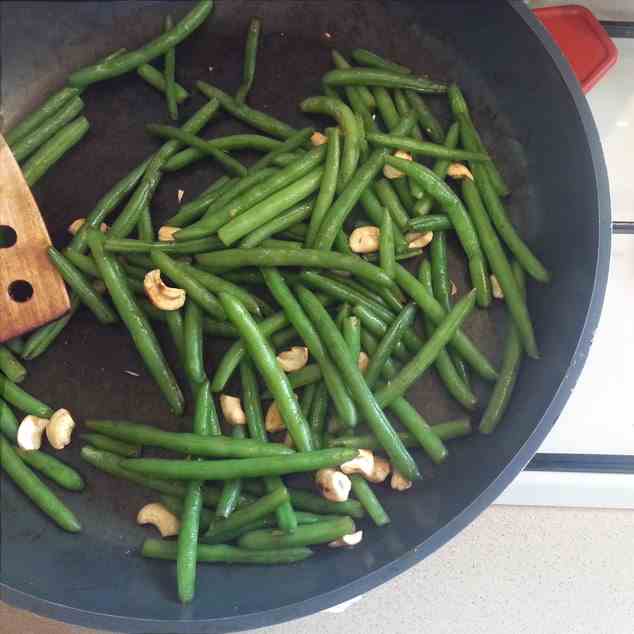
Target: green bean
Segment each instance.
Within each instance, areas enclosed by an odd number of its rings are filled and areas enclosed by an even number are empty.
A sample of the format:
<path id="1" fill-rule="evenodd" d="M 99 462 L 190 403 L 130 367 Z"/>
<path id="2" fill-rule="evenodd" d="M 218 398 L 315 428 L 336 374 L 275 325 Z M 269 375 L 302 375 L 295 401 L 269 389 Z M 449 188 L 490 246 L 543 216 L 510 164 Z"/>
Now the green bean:
<path id="1" fill-rule="evenodd" d="M 167 432 L 151 426 L 123 421 L 97 420 L 87 420 L 84 426 L 88 429 L 119 440 L 134 444 L 154 446 L 200 457 L 252 458 L 293 454 L 294 451 L 283 445 L 265 443 L 248 439 L 234 439 L 221 436 L 208 437 L 190 433 L 180 432 Z"/>
<path id="2" fill-rule="evenodd" d="M 319 383 L 314 383 L 305 387 L 302 393 L 300 401 L 300 406 L 305 417 L 308 420 L 312 407 L 316 391 L 318 387 Z"/>
<path id="3" fill-rule="evenodd" d="M 472 431 L 470 420 L 465 418 L 447 422 L 434 424 L 430 427 L 433 433 L 441 440 L 445 441 L 469 435 Z M 328 447 L 343 447 L 357 449 L 381 450 L 381 446 L 376 437 L 369 435 L 363 436 L 340 436 L 329 439 Z M 411 432 L 400 432 L 399 436 L 407 448 L 411 448 L 420 447 L 420 442 Z"/>
<path id="4" fill-rule="evenodd" d="M 436 215 L 428 215 L 421 217 L 416 217 L 409 220 L 408 225 L 408 229 L 417 232 L 425 232 L 430 231 L 434 232 L 441 231 L 453 230 L 453 226 L 450 219 L 445 215 L 440 214 Z"/>
<path id="5" fill-rule="evenodd" d="M 492 434 L 501 421 L 508 407 L 518 376 L 522 358 L 522 351 L 521 338 L 517 323 L 511 322 L 506 337 L 500 374 L 491 394 L 489 401 L 480 421 L 479 430 L 481 434 Z M 513 270 L 521 295 L 525 295 L 525 284 L 524 273 L 518 263 L 514 263 Z"/>
<path id="6" fill-rule="evenodd" d="M 220 499 L 216 509 L 216 516 L 219 518 L 227 518 L 232 515 L 236 508 L 241 495 L 242 487 L 242 480 L 237 479 L 228 480 L 224 483 Z M 244 439 L 246 436 L 243 426 L 235 425 L 232 429 L 232 438 Z"/>
<path id="7" fill-rule="evenodd" d="M 375 355 L 379 344 L 379 339 L 366 328 L 362 330 L 362 346 L 364 350 L 370 358 Z M 388 381 L 392 379 L 398 372 L 399 365 L 392 358 L 388 358 L 383 365 L 382 372 L 383 377 Z"/>
<path id="8" fill-rule="evenodd" d="M 137 257 L 141 254 L 148 254 L 153 251 L 158 251 L 172 255 L 194 255 L 224 248 L 222 243 L 215 235 L 210 237 L 182 242 L 157 242 L 147 241 L 125 238 L 107 238 L 104 247 L 107 252 L 122 254 L 126 255 L 128 261 L 132 263 L 133 261 L 132 255 Z M 148 257 L 147 262 L 135 259 L 143 266 L 152 266 L 151 262 Z"/>
<path id="9" fill-rule="evenodd" d="M 211 149 L 225 151 L 247 149 L 270 152 L 282 148 L 284 143 L 266 136 L 254 134 L 238 134 L 204 140 L 192 135 L 183 136 L 178 132 L 178 128 L 161 125 L 151 124 L 146 127 L 147 131 L 159 137 L 172 138 L 182 137 L 185 144 L 193 145 L 192 150 L 199 150 L 203 155 Z M 173 168 L 176 163 L 177 154 L 169 160 L 174 161 L 171 167 L 166 165 L 166 171 L 174 171 Z M 193 162 L 192 157 L 188 157 L 187 163 Z M 186 162 L 184 156 L 178 162 Z M 306 131 L 301 131 L 304 135 Z M 201 158 L 197 154 L 196 158 Z"/>
<path id="10" fill-rule="evenodd" d="M 358 363 L 358 359 L 361 351 L 361 325 L 359 319 L 353 315 L 345 318 L 343 321 L 342 335 L 349 351 L 353 363 Z"/>
<path id="11" fill-rule="evenodd" d="M 202 254 L 195 257 L 202 267 L 214 269 L 231 269 L 251 266 L 266 267 L 270 266 L 291 267 L 324 268 L 342 271 L 348 271 L 354 275 L 368 279 L 382 286 L 389 286 L 393 283 L 386 274 L 379 268 L 366 262 L 361 257 L 343 255 L 333 252 L 325 252 L 317 250 L 305 249 L 299 251 L 291 249 L 287 250 L 254 248 L 249 250 L 241 249 L 229 249 L 208 254 Z"/>
<path id="12" fill-rule="evenodd" d="M 27 451 L 19 448 L 15 448 L 15 452 L 23 462 L 40 472 L 46 477 L 65 489 L 73 491 L 82 491 L 85 486 L 84 480 L 76 470 L 60 461 L 60 460 L 41 451 Z"/>
<path id="13" fill-rule="evenodd" d="M 79 298 L 75 295 L 71 295 L 71 306 L 70 310 L 65 316 L 46 325 L 33 332 L 26 341 L 23 352 L 23 358 L 26 360 L 32 360 L 42 355 L 52 344 L 61 333 L 77 311 L 80 305 Z"/>
<path id="14" fill-rule="evenodd" d="M 448 148 L 444 145 L 422 141 L 402 136 L 397 136 L 389 134 L 375 133 L 369 133 L 367 136 L 368 142 L 383 147 L 406 150 L 414 154 L 452 161 L 488 161 L 489 157 L 485 154 L 463 150 L 453 149 Z"/>
<path id="15" fill-rule="evenodd" d="M 323 344 L 320 337 L 301 305 L 288 287 L 280 273 L 275 269 L 266 269 L 262 269 L 262 274 L 269 290 L 285 312 L 289 321 L 297 331 L 309 349 L 311 355 L 318 363 L 329 393 L 332 399 L 338 414 L 344 424 L 351 426 L 356 425 L 357 419 L 356 409 L 346 390 L 345 385 Z M 291 373 L 288 378 L 292 380 L 297 373 Z"/>
<path id="16" fill-rule="evenodd" d="M 361 87 L 345 86 L 344 91 L 352 109 L 356 116 L 361 119 L 362 128 L 365 132 L 377 128 L 371 114 L 371 110 L 377 105 L 374 97 L 367 87 Z M 338 68 L 346 69 L 351 67 L 347 60 L 337 51 L 333 49 L 331 55 L 334 65 Z"/>
<path id="17" fill-rule="evenodd" d="M 81 98 L 78 96 L 73 98 L 60 108 L 57 112 L 47 119 L 39 126 L 16 143 L 11 148 L 16 161 L 21 162 L 27 158 L 39 147 L 66 125 L 72 121 L 83 109 L 84 103 Z"/>
<path id="18" fill-rule="evenodd" d="M 225 319 L 225 314 L 217 298 L 197 279 L 192 276 L 189 271 L 185 269 L 186 265 L 173 259 L 164 253 L 153 251 L 151 257 L 157 268 L 181 288 L 185 290 L 188 296 L 194 301 L 210 316 L 220 319 Z"/>
<path id="19" fill-rule="evenodd" d="M 289 489 L 291 502 L 295 508 L 314 513 L 341 515 L 347 515 L 359 519 L 364 517 L 364 509 L 358 501 L 354 500 L 348 500 L 344 502 L 334 502 L 312 493 L 308 491 L 297 489 Z"/>
<path id="20" fill-rule="evenodd" d="M 143 64 L 136 69 L 137 73 L 149 84 L 160 92 L 166 93 L 166 83 L 164 75 L 154 67 L 148 64 Z M 185 101 L 189 96 L 188 91 L 179 84 L 176 81 L 174 86 L 175 92 L 176 103 L 179 104 Z"/>
<path id="21" fill-rule="evenodd" d="M 318 167 L 295 182 L 276 192 L 266 200 L 262 201 L 229 222 L 218 231 L 218 235 L 226 246 L 230 246 L 268 222 L 278 217 L 283 213 L 304 200 L 318 189 L 323 175 L 323 167 Z"/>
<path id="22" fill-rule="evenodd" d="M 176 62 L 175 53 L 175 47 L 170 47 L 165 51 L 164 60 L 164 68 L 165 90 L 166 99 L 168 112 L 171 119 L 178 120 L 178 107 L 176 98 L 175 77 L 175 66 Z M 171 15 L 166 15 L 164 33 L 169 33 L 173 28 L 173 21 Z"/>
<path id="23" fill-rule="evenodd" d="M 57 524 L 62 528 L 70 532 L 81 532 L 81 524 L 75 516 L 29 468 L 25 465 L 5 438 L 0 435 L 0 466 L 14 482 L 33 502 L 37 506 Z"/>
<path id="24" fill-rule="evenodd" d="M 50 97 L 37 109 L 23 120 L 6 134 L 5 139 L 8 145 L 12 148 L 25 137 L 45 123 L 48 119 L 54 115 L 65 105 L 81 93 L 77 88 L 65 87 Z"/>
<path id="25" fill-rule="evenodd" d="M 400 118 L 395 104 L 389 91 L 383 87 L 378 86 L 371 89 L 377 104 L 377 107 L 385 125 L 390 130 L 398 125 Z"/>
<path id="26" fill-rule="evenodd" d="M 381 202 L 392 217 L 392 219 L 399 229 L 403 230 L 407 227 L 409 220 L 409 215 L 399 199 L 395 191 L 391 182 L 384 178 L 375 182 L 374 189 Z"/>
<path id="27" fill-rule="evenodd" d="M 277 332 L 270 337 L 270 342 L 275 350 L 282 350 L 289 343 L 298 341 L 300 338 L 298 333 L 294 326 L 289 327 Z"/>
<path id="28" fill-rule="evenodd" d="M 416 314 L 416 306 L 413 304 L 409 304 L 402 309 L 400 314 L 390 325 L 382 339 L 376 351 L 371 357 L 369 365 L 365 375 L 366 382 L 371 389 L 378 380 L 385 363 L 391 356 L 397 343 L 401 340 L 404 330 L 412 325 Z"/>
<path id="29" fill-rule="evenodd" d="M 410 69 L 385 59 L 370 51 L 365 49 L 355 49 L 352 53 L 353 59 L 362 66 L 380 69 L 394 73 L 406 75 L 411 73 Z"/>
<path id="30" fill-rule="evenodd" d="M 298 250 L 303 248 L 303 242 L 297 241 L 293 241 L 277 239 L 268 238 L 261 241 L 258 246 L 265 248 L 297 249 Z M 241 242 L 241 246 L 245 247 Z"/>
<path id="31" fill-rule="evenodd" d="M 113 257 L 104 252 L 104 236 L 97 230 L 92 229 L 88 235 L 88 242 L 99 271 L 121 318 L 128 329 L 136 346 L 148 369 L 160 388 L 173 411 L 178 414 L 182 413 L 184 405 L 183 396 L 174 376 L 167 363 L 155 335 L 149 322 L 138 306 L 132 294 L 119 265 Z"/>
<path id="32" fill-rule="evenodd" d="M 306 420 L 299 407 L 287 376 L 279 366 L 274 351 L 240 301 L 226 293 L 221 293 L 219 297 L 229 319 L 239 331 L 249 355 L 262 375 L 268 388 L 272 393 L 278 406 L 282 418 L 294 441 L 296 447 L 303 452 L 309 452 L 312 448 L 312 441 Z"/>
<path id="33" fill-rule="evenodd" d="M 252 173 L 264 168 L 275 162 L 280 156 L 304 146 L 314 132 L 314 128 L 305 128 L 295 133 L 274 149 L 260 159 L 249 168 L 249 172 Z"/>
<path id="34" fill-rule="evenodd" d="M 0 371 L 10 380 L 15 383 L 19 383 L 23 381 L 27 374 L 27 370 L 14 355 L 5 345 L 0 344 Z"/>
<path id="35" fill-rule="evenodd" d="M 464 137 L 463 142 L 466 148 L 484 152 L 486 151 L 485 147 L 473 123 L 465 100 L 459 88 L 456 84 L 452 84 L 448 90 L 449 104 L 456 120 L 460 123 L 461 133 Z M 493 161 L 485 165 L 488 176 L 492 186 L 499 196 L 506 196 L 510 193 L 509 188 Z"/>
<path id="36" fill-rule="evenodd" d="M 82 459 L 101 471 L 118 478 L 129 481 L 164 494 L 185 498 L 187 488 L 185 483 L 168 481 L 168 480 L 149 478 L 126 470 L 123 466 L 125 459 L 117 455 L 88 446 L 83 446 L 80 454 Z M 203 488 L 203 500 L 205 505 L 215 507 L 219 498 L 220 493 L 218 489 L 207 486 Z M 254 500 L 244 496 L 242 503 L 248 503 Z"/>
<path id="37" fill-rule="evenodd" d="M 438 354 L 451 339 L 461 324 L 474 307 L 476 294 L 472 291 L 459 302 L 458 302 L 443 322 L 436 330 L 422 349 L 417 353 L 413 359 L 404 366 L 397 376 L 393 378 L 389 385 L 378 392 L 376 396 L 377 402 L 384 406 L 388 406 L 396 398 L 403 395 L 408 388 L 414 383 L 416 379 L 424 373 L 434 361 Z"/>
<path id="38" fill-rule="evenodd" d="M 456 363 L 451 358 L 447 349 L 440 351 L 436 359 L 436 368 L 449 393 L 468 410 L 473 410 L 477 403 L 477 398 L 469 388 L 468 383 L 460 372 L 458 372 Z M 425 287 L 428 293 L 433 294 L 432 271 L 428 260 L 423 260 L 420 267 L 419 278 L 421 282 Z M 427 335 L 431 337 L 436 327 L 427 314 L 424 319 Z M 458 356 L 457 361 L 462 363 L 462 359 Z M 451 305 L 449 302 L 449 310 L 451 310 Z"/>
<path id="39" fill-rule="evenodd" d="M 394 157 L 388 156 L 385 162 L 419 181 L 430 195 L 442 205 L 450 218 L 469 261 L 469 269 L 472 282 L 478 293 L 478 305 L 483 306 L 489 306 L 491 299 L 490 284 L 485 261 L 473 223 L 460 200 L 456 195 L 444 182 L 429 169 L 417 163 Z"/>
<path id="40" fill-rule="evenodd" d="M 376 286 L 366 280 L 361 280 L 356 283 L 357 288 L 363 287 L 365 290 L 370 292 L 370 296 L 378 301 L 396 313 L 400 312 L 406 300 L 405 296 L 400 289 L 396 286 L 389 288 Z"/>
<path id="41" fill-rule="evenodd" d="M 225 519 L 213 522 L 204 537 L 212 539 L 219 533 L 232 532 L 236 530 L 268 516 L 283 504 L 289 502 L 290 498 L 286 488 L 278 488 L 273 491 L 252 504 L 243 507 Z"/>
<path id="42" fill-rule="evenodd" d="M 30 187 L 33 187 L 46 172 L 67 152 L 79 142 L 88 131 L 90 126 L 88 120 L 84 117 L 79 117 L 63 127 L 34 153 L 23 166 L 22 170 L 25 180 Z"/>
<path id="43" fill-rule="evenodd" d="M 394 230 L 392 218 L 389 213 L 385 213 L 380 228 L 379 252 L 380 256 L 380 267 L 392 281 L 395 277 L 396 257 Z"/>
<path id="44" fill-rule="evenodd" d="M 139 240 L 151 242 L 156 238 L 149 206 L 145 205 L 141 211 L 138 218 L 137 229 Z"/>
<path id="45" fill-rule="evenodd" d="M 371 309 L 364 305 L 355 305 L 353 309 L 354 313 L 360 318 L 365 329 L 368 329 L 373 335 L 382 339 L 386 336 L 390 328 L 389 322 L 384 321 L 381 317 L 375 314 Z M 400 360 L 406 362 L 411 359 L 411 355 L 402 341 L 398 340 L 389 342 L 393 346 L 391 354 L 386 357 L 382 354 L 384 361 L 392 354 Z M 401 335 L 401 339 L 409 326 L 403 324 Z M 394 325 L 395 319 L 390 325 Z M 423 345 L 422 339 L 419 345 Z"/>
<path id="46" fill-rule="evenodd" d="M 261 27 L 261 20 L 257 18 L 252 18 L 250 22 L 245 47 L 242 82 L 236 94 L 236 101 L 239 103 L 244 103 L 252 87 L 255 75 L 257 56 L 257 52 Z"/>
<path id="47" fill-rule="evenodd" d="M 405 96 L 404 91 L 398 89 L 394 91 L 394 102 L 399 116 L 403 117 L 409 115 L 412 110 Z M 412 179 L 409 179 L 410 192 L 416 201 L 424 196 L 424 189 L 417 182 Z M 418 141 L 424 141 L 424 137 L 417 123 L 415 124 L 411 132 L 411 136 Z"/>
<path id="48" fill-rule="evenodd" d="M 137 444 L 131 444 L 96 433 L 85 433 L 80 435 L 82 439 L 97 449 L 103 450 L 126 458 L 139 456 L 141 452 L 141 446 Z"/>
<path id="49" fill-rule="evenodd" d="M 340 136 L 338 128 L 326 128 L 327 144 L 327 150 L 325 166 L 319 192 L 311 215 L 309 227 L 305 242 L 306 248 L 313 248 L 322 222 L 331 206 L 334 199 L 339 177 L 340 165 Z"/>
<path id="50" fill-rule="evenodd" d="M 472 163 L 471 168 L 474 175 L 478 189 L 490 218 L 497 231 L 509 250 L 530 276 L 539 282 L 546 283 L 550 282 L 550 273 L 543 265 L 521 238 L 512 224 L 498 195 L 493 188 L 488 174 L 477 165 Z"/>
<path id="51" fill-rule="evenodd" d="M 323 439 L 325 428 L 326 418 L 328 407 L 328 393 L 326 385 L 323 381 L 317 384 L 316 390 L 311 409 L 307 417 L 315 448 L 319 449 L 323 448 Z"/>
<path id="52" fill-rule="evenodd" d="M 405 95 L 412 109 L 415 113 L 419 122 L 423 129 L 434 142 L 439 144 L 443 143 L 445 136 L 441 124 L 420 95 L 410 90 L 406 90 Z"/>
<path id="53" fill-rule="evenodd" d="M 197 562 L 206 563 L 245 564 L 266 565 L 289 564 L 302 561 L 312 556 L 313 552 L 307 548 L 292 548 L 254 551 L 246 550 L 223 544 L 212 545 L 198 544 L 196 552 Z M 143 544 L 142 555 L 149 558 L 169 560 L 175 559 L 177 555 L 176 544 L 156 539 L 146 539 Z"/>
<path id="54" fill-rule="evenodd" d="M 361 476 L 357 474 L 352 474 L 350 478 L 352 486 L 352 491 L 359 500 L 371 518 L 377 526 L 383 526 L 387 524 L 391 521 L 389 516 L 384 509 L 367 481 Z"/>
<path id="55" fill-rule="evenodd" d="M 109 229 L 109 237 L 122 238 L 128 236 L 136 226 L 139 215 L 145 207 L 149 205 L 152 197 L 160 181 L 162 173 L 162 167 L 169 158 L 183 146 L 179 140 L 170 140 L 163 144 L 159 150 L 153 155 L 140 183 L 124 209 Z M 182 127 L 182 131 L 193 134 L 198 133 L 212 118 L 216 113 L 220 103 L 216 100 L 211 100 L 192 115 Z"/>
<path id="56" fill-rule="evenodd" d="M 176 240 L 187 240 L 211 235 L 226 224 L 232 219 L 240 215 L 285 187 L 292 184 L 312 171 L 323 161 L 325 154 L 325 148 L 320 147 L 312 150 L 289 166 L 279 171 L 269 178 L 262 179 L 262 173 L 267 170 L 261 170 L 249 175 L 240 181 L 249 182 L 249 189 L 241 189 L 240 193 L 231 200 L 227 200 L 228 196 L 222 197 L 212 204 L 203 218 L 196 223 L 178 232 L 175 236 Z"/>
<path id="57" fill-rule="evenodd" d="M 246 175 L 247 169 L 238 161 L 225 152 L 216 148 L 193 134 L 188 133 L 178 128 L 154 124 L 149 124 L 145 127 L 149 133 L 160 137 L 175 140 L 195 148 L 214 159 L 231 173 L 240 176 Z"/>
<path id="58" fill-rule="evenodd" d="M 110 324 L 117 321 L 117 316 L 110 307 L 103 300 L 84 276 L 77 268 L 58 251 L 53 247 L 49 247 L 48 252 L 49 257 L 65 281 L 73 290 L 80 299 L 93 313 L 101 324 Z"/>
<path id="59" fill-rule="evenodd" d="M 353 177 L 358 165 L 360 152 L 360 132 L 355 115 L 349 107 L 341 100 L 327 97 L 311 97 L 301 102 L 300 106 L 301 112 L 327 115 L 336 119 L 342 131 L 343 137 L 343 146 L 337 187 L 337 191 L 342 191 Z"/>
<path id="60" fill-rule="evenodd" d="M 407 451 L 398 438 L 389 421 L 384 414 L 366 383 L 356 363 L 352 362 L 344 340 L 331 318 L 314 294 L 303 287 L 298 287 L 297 291 L 299 299 L 342 375 L 352 397 L 374 433 L 379 437 L 386 451 L 399 471 L 410 479 L 417 479 L 419 475 L 416 465 Z"/>
<path id="61" fill-rule="evenodd" d="M 385 157 L 383 151 L 379 150 L 372 153 L 353 176 L 325 215 L 320 226 L 319 233 L 315 239 L 314 247 L 316 250 L 329 251 L 333 244 L 346 219 L 359 200 L 363 192 L 370 184 L 381 169 L 384 163 Z"/>
<path id="62" fill-rule="evenodd" d="M 13 412 L 7 404 L 0 398 L 0 433 L 4 434 L 6 438 L 15 443 L 17 442 L 17 436 L 18 422 Z"/>
<path id="63" fill-rule="evenodd" d="M 208 379 L 199 386 L 196 395 L 196 402 L 193 428 L 195 433 L 204 436 L 221 436 L 222 432 L 213 397 L 209 382 Z"/>
<path id="64" fill-rule="evenodd" d="M 259 387 L 253 366 L 249 359 L 245 357 L 240 364 L 242 388 L 242 401 L 247 420 L 247 424 L 250 435 L 253 439 L 268 443 L 268 437 L 265 429 L 259 391 Z M 276 519 L 279 529 L 287 533 L 291 533 L 297 528 L 298 520 L 290 502 L 283 502 L 276 510 Z M 263 479 L 266 491 L 270 493 L 280 489 L 286 491 L 286 487 L 279 476 L 270 476 Z"/>
<path id="65" fill-rule="evenodd" d="M 213 9 L 213 0 L 200 0 L 192 10 L 171 30 L 158 37 L 137 50 L 123 54 L 112 60 L 85 67 L 74 73 L 68 78 L 71 86 L 81 87 L 121 75 L 133 70 L 157 57 L 162 55 L 188 37 L 194 30 L 200 26 Z"/>
<path id="66" fill-rule="evenodd" d="M 116 208 L 124 198 L 137 184 L 143 176 L 149 164 L 151 159 L 147 159 L 130 173 L 116 183 L 97 203 L 93 209 L 88 215 L 85 222 L 73 238 L 67 250 L 83 253 L 87 247 L 87 233 L 90 228 L 98 228 L 112 210 Z"/>
<path id="67" fill-rule="evenodd" d="M 216 180 L 214 184 L 195 199 L 182 206 L 177 213 L 165 221 L 165 225 L 176 227 L 184 227 L 199 219 L 206 212 L 207 208 L 225 192 L 236 180 L 223 176 Z"/>
<path id="68" fill-rule="evenodd" d="M 53 413 L 53 408 L 35 398 L 5 376 L 0 373 L 0 397 L 19 410 L 25 413 L 41 418 L 49 419 Z"/>
<path id="69" fill-rule="evenodd" d="M 251 550 L 262 550 L 286 548 L 326 543 L 336 540 L 346 535 L 354 533 L 356 529 L 353 520 L 347 517 L 325 521 L 310 525 L 301 526 L 291 535 L 280 534 L 270 530 L 258 530 L 244 535 L 238 540 L 239 547 Z"/>
<path id="70" fill-rule="evenodd" d="M 230 96 L 221 90 L 202 81 L 197 81 L 196 85 L 199 91 L 209 98 L 217 98 L 224 110 L 228 112 L 236 118 L 251 126 L 277 138 L 286 139 L 292 136 L 297 130 L 277 119 L 260 111 L 251 108 L 246 105 L 238 102 Z"/>
<path id="71" fill-rule="evenodd" d="M 202 324 L 203 318 L 201 307 L 192 300 L 186 301 L 183 331 L 184 363 L 186 373 L 190 382 L 195 385 L 202 383 L 206 380 L 203 353 L 203 328 Z"/>
<path id="72" fill-rule="evenodd" d="M 366 68 L 354 68 L 346 70 L 332 70 L 326 73 L 322 80 L 325 85 L 333 87 L 350 85 L 355 86 L 377 86 L 387 88 L 395 88 L 408 89 L 426 94 L 441 94 L 447 92 L 447 84 L 426 78 L 400 74 L 389 71 Z"/>
<path id="73" fill-rule="evenodd" d="M 316 471 L 323 468 L 335 467 L 357 456 L 356 450 L 338 449 L 329 449 L 274 457 L 207 461 L 197 462 L 185 460 L 141 458 L 125 460 L 123 464 L 124 468 L 132 472 L 169 479 L 182 480 L 200 479 L 205 480 L 228 480 L 238 478 L 248 478 Z"/>

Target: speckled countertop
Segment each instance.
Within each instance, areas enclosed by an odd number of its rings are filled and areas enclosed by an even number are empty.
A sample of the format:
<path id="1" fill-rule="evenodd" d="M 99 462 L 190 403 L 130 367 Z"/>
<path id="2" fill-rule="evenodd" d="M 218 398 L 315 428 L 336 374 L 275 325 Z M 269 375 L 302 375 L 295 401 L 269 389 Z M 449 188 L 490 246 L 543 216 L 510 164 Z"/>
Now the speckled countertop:
<path id="1" fill-rule="evenodd" d="M 326 634 L 344 632 L 384 632 L 403 634 L 422 630 L 442 634 L 631 634 L 634 621 L 634 559 L 631 554 L 634 541 L 634 511 L 545 508 L 525 508 L 496 506 L 489 509 L 453 540 L 427 559 L 405 573 L 371 592 L 339 614 L 322 613 L 293 622 L 259 630 L 258 634 Z M 107 634 L 53 622 L 0 604 L 0 634 Z"/>

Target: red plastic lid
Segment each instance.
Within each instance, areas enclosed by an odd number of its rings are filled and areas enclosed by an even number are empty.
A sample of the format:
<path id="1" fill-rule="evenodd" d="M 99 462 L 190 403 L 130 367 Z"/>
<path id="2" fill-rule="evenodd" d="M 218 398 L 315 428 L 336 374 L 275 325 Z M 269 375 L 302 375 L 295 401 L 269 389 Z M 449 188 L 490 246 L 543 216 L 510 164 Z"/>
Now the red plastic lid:
<path id="1" fill-rule="evenodd" d="M 569 62 L 582 86 L 583 92 L 588 92 L 616 62 L 618 56 L 618 52 L 613 42 L 593 14 L 587 8 L 577 5 L 569 5 L 537 9 L 533 10 L 535 14 L 552 36 Z"/>

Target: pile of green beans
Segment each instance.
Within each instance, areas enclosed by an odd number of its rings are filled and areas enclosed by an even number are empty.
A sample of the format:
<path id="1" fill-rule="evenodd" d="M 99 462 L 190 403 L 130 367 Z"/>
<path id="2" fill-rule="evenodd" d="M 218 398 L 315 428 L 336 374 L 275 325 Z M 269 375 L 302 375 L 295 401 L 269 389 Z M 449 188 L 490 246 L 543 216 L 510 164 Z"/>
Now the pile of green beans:
<path id="1" fill-rule="evenodd" d="M 322 77 L 323 94 L 303 99 L 297 109 L 308 115 L 326 115 L 333 125 L 320 134 L 311 126 L 298 129 L 252 105 L 262 23 L 256 17 L 249 22 L 241 81 L 235 96 L 205 82 L 181 86 L 175 48 L 212 13 L 213 0 L 201 0 L 176 25 L 168 16 L 163 34 L 135 51 L 120 50 L 70 76 L 68 84 L 5 135 L 30 185 L 36 184 L 89 130 L 81 95 L 85 86 L 134 71 L 163 95 L 172 126 L 148 122 L 146 132 L 165 141 L 161 147 L 113 185 L 86 215 L 85 222 L 64 250 L 48 249 L 49 257 L 71 290 L 72 311 L 21 341 L 0 345 L 0 448 L 2 469 L 41 510 L 66 531 L 79 532 L 81 523 L 30 469 L 71 491 L 81 491 L 85 481 L 79 473 L 45 452 L 16 449 L 18 422 L 14 412 L 50 419 L 54 409 L 20 386 L 28 371 L 19 359 L 34 360 L 50 347 L 82 305 L 103 325 L 123 325 L 172 412 L 182 417 L 190 394 L 193 419 L 174 432 L 148 424 L 94 419 L 83 421 L 81 457 L 93 468 L 157 492 L 166 508 L 181 520 L 177 543 L 148 539 L 142 546 L 143 556 L 176 561 L 178 596 L 184 604 L 195 598 L 196 563 L 290 564 L 314 555 L 310 548 L 353 534 L 366 516 L 378 527 L 389 524 L 384 486 L 357 473 L 350 476 L 350 498 L 336 502 L 304 489 L 290 488 L 284 477 L 340 468 L 365 449 L 387 457 L 392 472 L 414 482 L 421 477 L 420 450 L 435 464 L 448 459 L 448 442 L 473 432 L 471 419 L 460 417 L 433 426 L 409 403 L 407 392 L 434 366 L 449 395 L 463 411 L 476 412 L 480 405 L 470 380 L 493 383 L 489 402 L 483 404 L 479 432 L 490 435 L 504 420 L 524 355 L 537 359 L 539 352 L 527 306 L 525 274 L 544 284 L 551 276 L 513 227 L 501 199 L 511 193 L 490 149 L 485 146 L 461 90 L 364 49 L 332 54 L 334 68 Z M 227 172 L 171 214 L 157 238 L 152 202 L 159 184 L 195 162 L 202 169 L 213 160 Z M 492 305 L 490 271 L 502 287 L 509 323 L 501 368 L 497 370 L 466 332 L 471 313 Z M 453 300 L 449 251 L 454 236 L 473 288 Z M 223 112 L 257 131 L 209 137 L 205 129 Z M 289 372 L 279 354 L 293 345 L 308 355 L 302 366 Z M 207 101 L 182 124 L 178 119 L 196 89 Z M 227 338 L 231 344 L 223 356 L 208 358 L 207 338 Z M 287 438 L 283 441 L 273 430 L 273 408 L 264 415 L 266 401 L 274 403 Z M 452 119 L 445 128 L 434 112 L 440 100 L 449 103 Z M 433 232 L 429 248 L 415 248 L 417 232 Z M 155 327 L 167 331 L 175 356 L 167 355 Z M 362 250 L 348 234 L 354 230 L 372 238 Z M 184 391 L 169 358 L 177 358 L 186 381 Z M 252 161 L 235 158 L 243 149 L 262 154 Z M 447 175 L 463 179 L 457 188 L 446 184 Z M 449 169 L 454 162 L 467 162 L 469 169 Z M 142 455 L 149 446 L 169 453 Z M 157 271 L 163 275 L 159 288 L 151 287 Z M 104 219 L 112 225 L 105 234 L 98 230 Z M 214 394 L 218 395 L 224 418 L 218 416 Z M 162 57 L 163 71 L 148 63 Z"/>

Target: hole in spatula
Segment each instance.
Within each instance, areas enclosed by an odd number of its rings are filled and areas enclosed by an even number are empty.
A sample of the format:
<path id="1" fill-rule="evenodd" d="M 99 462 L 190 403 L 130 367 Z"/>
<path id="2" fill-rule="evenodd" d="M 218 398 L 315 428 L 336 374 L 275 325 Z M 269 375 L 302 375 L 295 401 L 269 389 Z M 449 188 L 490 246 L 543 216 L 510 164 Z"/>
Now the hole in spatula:
<path id="1" fill-rule="evenodd" d="M 33 295 L 33 288 L 31 284 L 24 280 L 16 280 L 9 285 L 9 295 L 15 302 L 22 303 L 29 301 Z"/>
<path id="2" fill-rule="evenodd" d="M 12 247 L 16 244 L 17 240 L 17 235 L 15 231 L 12 227 L 5 225 L 0 225 L 0 249 L 8 248 Z"/>

